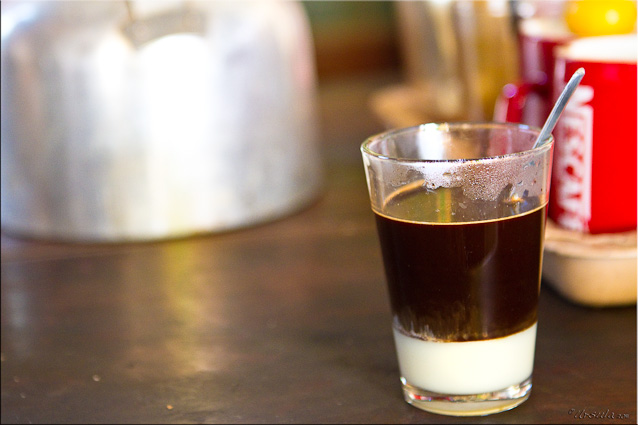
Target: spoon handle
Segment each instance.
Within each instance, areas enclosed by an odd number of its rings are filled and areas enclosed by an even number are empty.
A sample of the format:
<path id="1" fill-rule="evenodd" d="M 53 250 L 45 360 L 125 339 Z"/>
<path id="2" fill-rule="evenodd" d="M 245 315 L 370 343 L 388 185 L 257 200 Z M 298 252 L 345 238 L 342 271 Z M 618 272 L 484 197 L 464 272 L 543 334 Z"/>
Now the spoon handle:
<path id="1" fill-rule="evenodd" d="M 559 97 L 541 131 L 532 149 L 534 149 L 542 145 L 546 141 L 553 130 L 566 105 L 585 74 L 585 70 L 581 67 L 573 74 L 563 91 Z"/>

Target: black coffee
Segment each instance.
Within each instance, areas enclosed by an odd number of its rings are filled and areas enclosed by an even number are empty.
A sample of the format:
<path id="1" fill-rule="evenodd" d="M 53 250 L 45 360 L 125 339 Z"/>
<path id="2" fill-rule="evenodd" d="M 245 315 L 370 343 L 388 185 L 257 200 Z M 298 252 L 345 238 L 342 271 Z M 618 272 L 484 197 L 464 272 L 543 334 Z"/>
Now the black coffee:
<path id="1" fill-rule="evenodd" d="M 517 206 L 519 215 L 476 222 L 438 222 L 428 224 L 416 221 L 401 221 L 375 212 L 393 313 L 399 330 L 411 336 L 444 341 L 468 341 L 490 339 L 509 335 L 523 330 L 536 323 L 540 278 L 540 269 L 545 220 L 545 206 L 536 206 L 529 202 Z M 410 204 L 404 200 L 395 204 L 400 206 Z M 512 209 L 510 204 L 501 207 Z"/>

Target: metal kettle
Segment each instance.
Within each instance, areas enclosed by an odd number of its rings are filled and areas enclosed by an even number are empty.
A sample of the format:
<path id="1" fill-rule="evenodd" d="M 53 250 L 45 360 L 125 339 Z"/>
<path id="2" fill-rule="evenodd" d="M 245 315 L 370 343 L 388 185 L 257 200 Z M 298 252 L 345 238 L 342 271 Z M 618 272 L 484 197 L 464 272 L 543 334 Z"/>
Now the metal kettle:
<path id="1" fill-rule="evenodd" d="M 88 242 L 151 240 L 233 229 L 280 217 L 306 204 L 317 195 L 321 185 L 321 169 L 316 143 L 315 91 L 316 81 L 312 41 L 307 19 L 299 3 L 287 1 L 65 1 L 2 1 L 2 62 L 1 211 L 3 231 L 26 236 Z"/>

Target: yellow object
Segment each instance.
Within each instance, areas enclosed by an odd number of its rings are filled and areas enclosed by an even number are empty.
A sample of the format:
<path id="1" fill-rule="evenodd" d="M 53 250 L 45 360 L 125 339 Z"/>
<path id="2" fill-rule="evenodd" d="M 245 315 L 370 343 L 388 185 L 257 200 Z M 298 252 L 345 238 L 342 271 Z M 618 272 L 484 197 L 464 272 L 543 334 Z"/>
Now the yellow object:
<path id="1" fill-rule="evenodd" d="M 636 0 L 570 0 L 566 2 L 565 16 L 566 22 L 570 30 L 577 35 L 582 36 L 593 36 L 631 33 L 635 29 L 637 14 Z"/>

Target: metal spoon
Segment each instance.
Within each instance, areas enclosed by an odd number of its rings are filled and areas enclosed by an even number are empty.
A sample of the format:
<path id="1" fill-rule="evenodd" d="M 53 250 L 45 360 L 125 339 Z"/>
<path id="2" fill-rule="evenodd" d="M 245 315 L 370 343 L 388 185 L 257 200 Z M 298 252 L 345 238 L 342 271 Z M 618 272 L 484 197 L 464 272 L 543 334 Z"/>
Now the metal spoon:
<path id="1" fill-rule="evenodd" d="M 581 67 L 572 76 L 559 97 L 542 129 L 532 149 L 538 148 L 547 141 L 566 105 L 585 74 L 585 70 Z"/>

